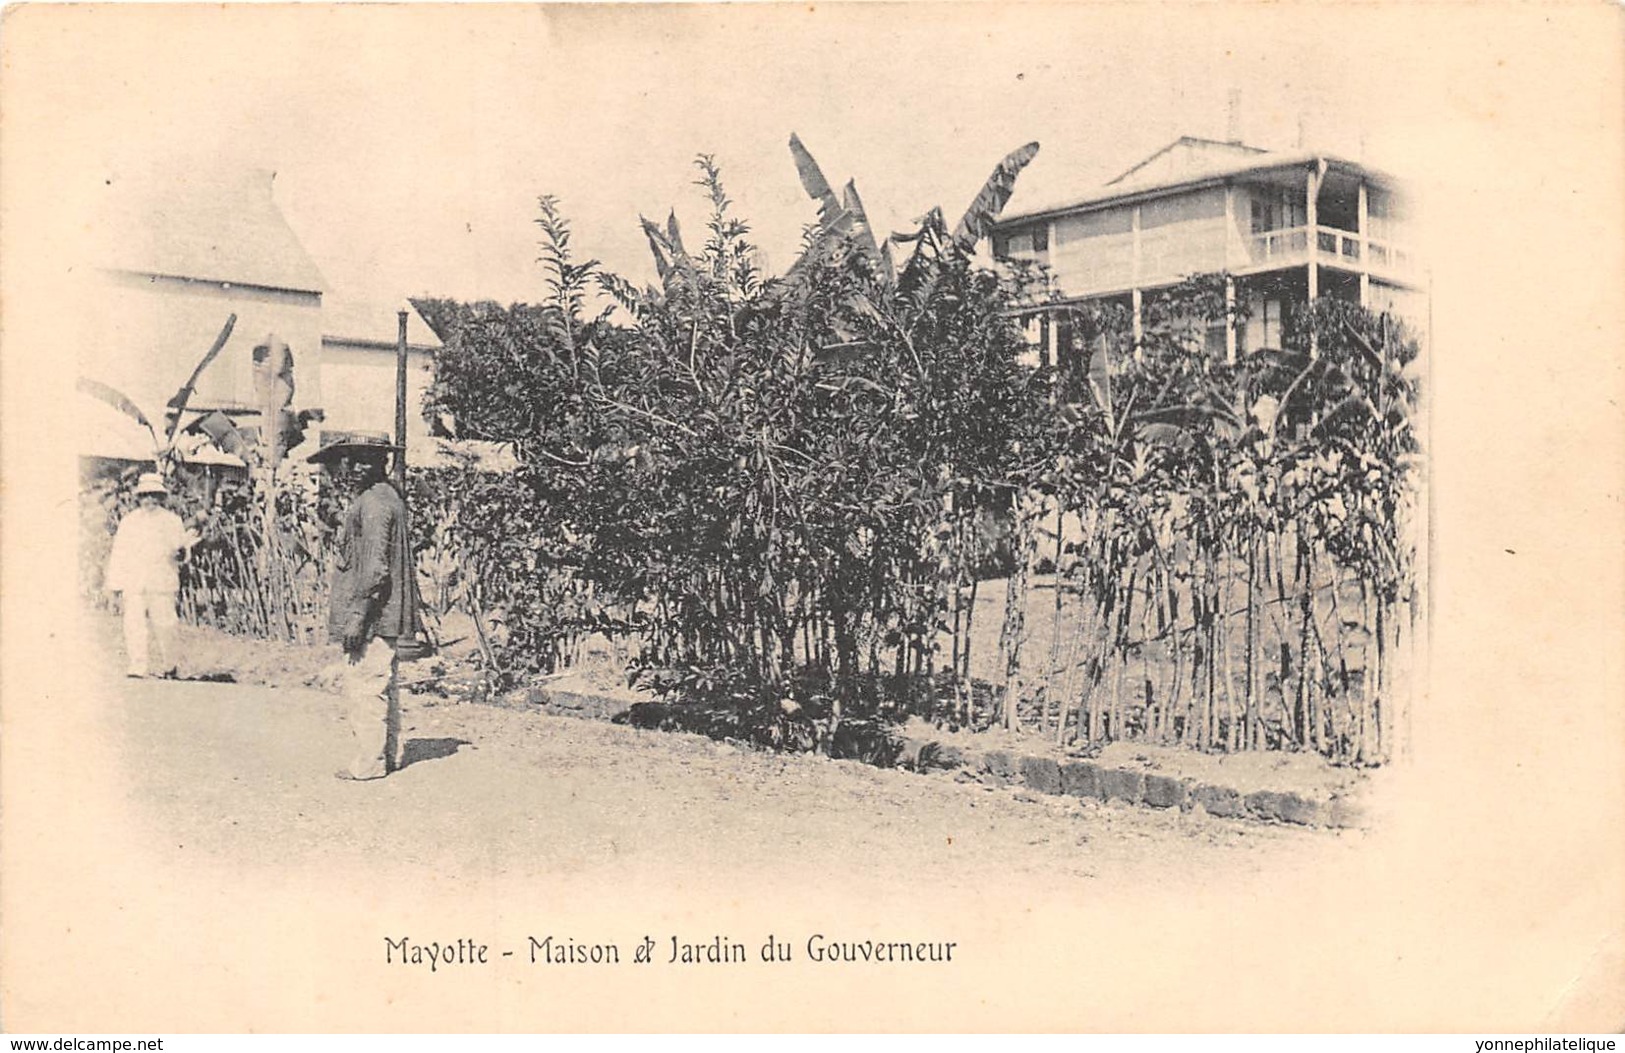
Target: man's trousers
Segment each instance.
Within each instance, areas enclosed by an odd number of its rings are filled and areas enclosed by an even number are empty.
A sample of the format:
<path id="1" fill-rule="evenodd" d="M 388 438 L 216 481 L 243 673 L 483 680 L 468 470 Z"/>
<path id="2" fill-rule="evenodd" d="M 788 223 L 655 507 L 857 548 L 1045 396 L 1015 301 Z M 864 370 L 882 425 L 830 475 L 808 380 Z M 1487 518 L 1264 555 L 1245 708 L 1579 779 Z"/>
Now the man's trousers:
<path id="1" fill-rule="evenodd" d="M 153 670 L 149 649 L 149 631 L 157 646 L 157 672 L 166 674 L 177 667 L 178 651 L 176 638 L 178 622 L 176 602 L 177 594 L 172 591 L 135 591 L 122 593 L 123 627 L 128 664 L 127 669 L 130 676 L 146 677 Z"/>
<path id="2" fill-rule="evenodd" d="M 398 664 L 395 638 L 374 637 L 357 654 L 346 653 L 347 663 L 343 689 L 348 719 L 354 740 L 355 753 L 348 769 L 348 776 L 360 780 L 381 778 L 399 766 L 399 737 L 401 717 L 396 681 Z"/>

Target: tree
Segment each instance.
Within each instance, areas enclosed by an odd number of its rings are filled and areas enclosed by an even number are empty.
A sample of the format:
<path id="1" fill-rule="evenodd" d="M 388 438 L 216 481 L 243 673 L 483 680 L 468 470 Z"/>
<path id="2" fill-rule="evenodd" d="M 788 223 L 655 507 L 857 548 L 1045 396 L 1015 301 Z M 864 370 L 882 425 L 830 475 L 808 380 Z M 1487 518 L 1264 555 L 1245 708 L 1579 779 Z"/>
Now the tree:
<path id="1" fill-rule="evenodd" d="M 676 220 L 641 221 L 661 283 L 645 290 L 571 257 L 567 228 L 552 199 L 543 199 L 545 296 L 538 306 L 418 304 L 446 342 L 429 411 L 454 417 L 460 435 L 512 443 L 524 466 L 519 476 L 532 495 L 523 531 L 568 541 L 557 551 L 544 542 L 525 574 L 561 567 L 615 615 L 596 623 L 640 634 L 642 676 L 673 697 L 717 703 L 776 722 L 787 697 L 804 719 L 836 724 L 895 704 L 903 685 L 930 671 L 945 608 L 958 596 L 975 551 L 976 513 L 1010 507 L 1026 443 L 1040 435 L 1046 385 L 1016 365 L 1024 344 L 1009 312 L 1020 283 L 974 265 L 967 233 L 957 241 L 934 212 L 909 239 L 914 253 L 897 275 L 871 233 L 854 186 L 837 199 L 798 140 L 791 140 L 802 178 L 823 209 L 798 262 L 783 279 L 759 274 L 747 223 L 735 216 L 713 158 L 697 160 L 697 182 L 711 205 L 704 244 L 691 253 Z M 1000 166 L 960 227 L 970 231 L 1000 208 L 1030 148 Z M 613 297 L 627 322 L 582 315 L 589 280 Z M 946 557 L 959 573 L 946 589 L 937 568 Z M 950 675 L 966 674 L 957 640 Z"/>

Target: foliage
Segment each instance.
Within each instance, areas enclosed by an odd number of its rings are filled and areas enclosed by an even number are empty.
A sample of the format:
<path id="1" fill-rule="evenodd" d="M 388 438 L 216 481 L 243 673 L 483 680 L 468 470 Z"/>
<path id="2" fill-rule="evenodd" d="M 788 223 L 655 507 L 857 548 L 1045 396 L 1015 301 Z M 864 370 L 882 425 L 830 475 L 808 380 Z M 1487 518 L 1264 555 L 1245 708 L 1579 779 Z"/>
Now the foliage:
<path id="1" fill-rule="evenodd" d="M 1337 301 L 1322 301 L 1298 312 L 1283 349 L 1263 349 L 1229 362 L 1205 348 L 1202 333 L 1225 312 L 1221 277 L 1196 278 L 1147 302 L 1139 347 L 1119 324 L 1103 323 L 1101 382 L 1090 381 L 1087 400 L 1058 415 L 1060 456 L 1041 485 L 1084 525 L 1083 552 L 1068 571 L 1100 646 L 1083 660 L 1083 685 L 1047 678 L 1057 735 L 1065 737 L 1068 705 L 1076 704 L 1075 732 L 1086 741 L 1137 736 L 1213 748 L 1312 747 L 1340 760 L 1375 761 L 1385 756 L 1392 738 L 1392 711 L 1385 707 L 1400 610 L 1415 612 L 1414 502 L 1419 491 L 1416 343 L 1395 321 Z"/>
<path id="2" fill-rule="evenodd" d="M 993 698 L 1012 729 L 1025 697 L 1059 738 L 1173 740 L 1205 748 L 1314 747 L 1341 759 L 1376 760 L 1386 751 L 1383 662 L 1416 585 L 1406 514 L 1417 492 L 1415 343 L 1390 321 L 1328 301 L 1292 320 L 1286 346 L 1227 360 L 1208 341 L 1229 308 L 1224 276 L 1204 275 L 1146 296 L 1138 329 L 1120 306 L 1045 304 L 1043 275 L 1017 266 L 982 267 L 971 253 L 1035 148 L 1007 156 L 957 226 L 932 209 L 911 232 L 877 242 L 851 183 L 838 195 L 801 140 L 790 139 L 797 174 L 819 214 L 784 277 L 764 276 L 711 157 L 696 163 L 710 211 L 703 247 L 689 251 L 676 217 L 642 223 L 660 281 L 644 289 L 571 256 L 568 227 L 552 198 L 540 202 L 545 296 L 538 306 L 420 304 L 448 342 L 428 409 L 455 417 L 462 434 L 512 443 L 524 466 L 511 480 L 456 487 L 459 522 L 509 633 L 494 659 L 518 668 L 552 668 L 571 633 L 596 630 L 637 638 L 639 677 L 678 707 L 657 719 L 678 726 L 738 722 L 781 744 L 831 741 L 844 722 L 921 711 L 966 724 L 990 719 L 977 702 Z M 1066 599 L 1091 629 L 1043 650 L 1024 646 L 1030 571 L 1046 544 Z M 981 570 L 1007 573 L 1000 692 L 979 691 L 970 678 L 970 646 Z M 1027 347 L 1014 318 L 1037 305 L 1064 319 L 1079 367 L 1059 376 L 1019 364 Z M 616 306 L 589 318 L 585 306 L 594 283 Z M 1080 523 L 1082 542 L 1068 553 L 1059 521 Z M 890 245 L 908 247 L 901 268 L 892 265 Z"/>
<path id="3" fill-rule="evenodd" d="M 191 622 L 246 635 L 308 643 L 325 641 L 327 587 L 337 510 L 313 477 L 282 473 L 273 484 L 274 519 L 267 519 L 266 477 L 177 464 L 170 472 L 168 504 L 200 537 L 181 562 L 179 601 L 182 615 Z M 81 487 L 81 591 L 95 602 L 108 602 L 101 581 L 113 535 L 122 516 L 135 507 L 134 487 L 144 465 L 104 472 Z"/>
<path id="4" fill-rule="evenodd" d="M 570 226 L 554 198 L 539 199 L 541 290 L 536 304 L 416 302 L 444 343 L 424 412 L 464 437 L 511 446 L 518 470 L 493 474 L 467 466 L 412 472 L 409 499 L 430 610 L 472 614 L 485 667 L 498 687 L 567 667 L 585 635 L 599 632 L 636 649 L 634 675 L 663 698 L 630 719 L 785 747 L 878 757 L 888 749 L 884 725 L 912 712 L 962 725 L 1038 726 L 1061 742 L 1136 739 L 1214 749 L 1303 748 L 1356 764 L 1382 761 L 1393 743 L 1394 654 L 1418 608 L 1414 528 L 1420 484 L 1417 341 L 1394 321 L 1333 300 L 1310 305 L 1289 320 L 1283 346 L 1230 357 L 1211 342 L 1235 318 L 1224 275 L 1202 275 L 1145 295 L 1138 324 L 1121 305 L 1048 300 L 1043 272 L 972 255 L 1037 146 L 1006 156 L 957 225 L 933 208 L 908 233 L 877 239 L 851 182 L 838 195 L 805 145 L 790 138 L 795 169 L 818 214 L 786 274 L 767 276 L 710 156 L 697 159 L 695 181 L 709 207 L 704 236 L 691 250 L 677 219 L 640 220 L 658 280 L 642 288 L 573 253 Z M 186 579 L 192 617 L 230 617 L 239 631 L 298 637 L 315 618 L 305 586 L 323 578 L 332 515 L 320 491 L 265 472 L 182 499 L 207 510 L 209 539 Z M 979 587 L 991 573 L 1004 577 L 997 685 L 970 676 Z M 1029 368 L 1020 315 L 1043 309 L 1067 342 L 1066 369 Z M 1053 638 L 1027 639 L 1035 570 L 1055 584 Z M 117 485 L 86 505 L 87 521 L 113 522 Z M 276 486 L 274 527 L 263 514 L 265 486 Z"/>
<path id="5" fill-rule="evenodd" d="M 484 664 L 496 687 L 510 686 L 529 675 L 551 673 L 570 664 L 580 638 L 593 631 L 625 632 L 627 627 L 616 622 L 614 612 L 598 602 L 576 573 L 576 549 L 551 528 L 558 519 L 528 473 L 506 474 L 458 467 L 409 471 L 409 499 L 420 578 L 431 585 L 424 598 L 430 615 L 444 615 L 455 607 L 472 615 Z"/>
<path id="6" fill-rule="evenodd" d="M 909 692 L 874 689 L 879 683 L 912 684 L 936 662 L 937 637 L 988 549 L 985 516 L 1010 508 L 1042 433 L 1047 381 L 1017 364 L 1025 344 L 1005 308 L 1024 292 L 1017 279 L 978 267 L 935 212 L 908 239 L 914 254 L 895 276 L 869 230 L 853 186 L 839 201 L 798 140 L 792 142 L 803 179 L 825 215 L 807 234 L 805 253 L 784 279 L 762 277 L 746 223 L 734 216 L 714 160 L 701 156 L 696 180 L 710 206 L 704 244 L 691 253 L 675 218 L 643 224 L 661 283 L 643 290 L 571 257 L 567 227 L 550 198 L 542 200 L 543 260 L 550 287 L 540 306 L 419 304 L 446 340 L 429 411 L 455 417 L 460 434 L 512 443 L 524 466 L 511 485 L 525 490 L 489 501 L 515 510 L 488 534 L 496 563 L 534 575 L 568 572 L 570 600 L 593 595 L 576 626 L 639 634 L 641 676 L 673 698 L 729 697 L 740 711 L 792 701 L 802 720 L 835 728 L 861 711 L 901 711 Z M 555 618 L 561 593 L 548 613 L 539 597 L 507 615 L 510 633 L 524 620 L 531 645 L 566 627 Z M 615 301 L 626 324 L 584 315 L 582 290 L 590 278 Z M 977 223 L 1008 196 L 1009 163 L 994 174 L 1005 190 L 978 196 Z M 957 641 L 953 669 L 964 669 Z"/>

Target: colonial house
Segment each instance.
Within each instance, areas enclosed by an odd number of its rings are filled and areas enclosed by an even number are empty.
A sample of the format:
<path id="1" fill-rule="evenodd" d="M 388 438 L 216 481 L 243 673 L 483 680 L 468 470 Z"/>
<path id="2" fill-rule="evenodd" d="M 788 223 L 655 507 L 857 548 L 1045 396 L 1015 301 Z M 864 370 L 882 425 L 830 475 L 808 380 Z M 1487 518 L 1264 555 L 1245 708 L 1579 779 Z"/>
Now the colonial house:
<path id="1" fill-rule="evenodd" d="M 994 255 L 1046 264 L 1062 303 L 1109 302 L 1123 305 L 1138 329 L 1144 295 L 1197 274 L 1226 274 L 1226 295 L 1241 321 L 1214 325 L 1206 335 L 1208 349 L 1231 360 L 1255 348 L 1280 346 L 1283 323 L 1291 306 L 1328 295 L 1399 314 L 1418 326 L 1425 322 L 1425 276 L 1412 246 L 1411 206 L 1395 178 L 1358 162 L 1314 151 L 1270 152 L 1240 143 L 1183 137 L 1089 193 L 1069 198 L 1023 203 L 1019 195 L 993 232 Z M 1036 315 L 1030 326 L 1040 359 L 1071 372 L 1090 368 L 1081 358 L 1089 344 L 1071 334 L 1068 314 Z"/>

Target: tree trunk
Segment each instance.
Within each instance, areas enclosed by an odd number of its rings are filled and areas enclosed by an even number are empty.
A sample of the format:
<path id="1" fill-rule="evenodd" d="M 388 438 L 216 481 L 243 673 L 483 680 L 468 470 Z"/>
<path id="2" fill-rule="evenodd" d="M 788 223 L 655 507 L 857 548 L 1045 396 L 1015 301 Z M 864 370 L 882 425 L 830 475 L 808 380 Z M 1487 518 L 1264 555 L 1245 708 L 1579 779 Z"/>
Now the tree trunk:
<path id="1" fill-rule="evenodd" d="M 1256 536 L 1249 528 L 1248 540 L 1245 639 L 1245 702 L 1247 718 L 1244 749 L 1261 749 L 1260 714 L 1257 679 L 1257 602 L 1255 585 L 1257 548 L 1258 544 Z"/>
<path id="2" fill-rule="evenodd" d="M 1377 735 L 1377 756 L 1385 762 L 1388 758 L 1390 736 L 1384 720 L 1385 714 L 1384 696 L 1387 688 L 1385 663 L 1386 655 L 1386 630 L 1384 612 L 1386 601 L 1380 593 L 1376 597 L 1376 688 L 1373 698 L 1373 719 Z"/>
<path id="3" fill-rule="evenodd" d="M 1063 540 L 1064 514 L 1059 497 L 1057 497 L 1056 540 L 1052 577 L 1054 593 L 1054 613 L 1050 654 L 1043 685 L 1044 705 L 1042 714 L 1043 726 L 1042 730 L 1047 731 L 1048 712 L 1051 701 L 1055 701 L 1056 715 L 1056 741 L 1060 742 L 1066 721 L 1064 701 L 1055 694 L 1056 676 L 1058 672 L 1059 649 L 1063 611 L 1063 596 L 1061 566 L 1064 550 Z"/>
<path id="4" fill-rule="evenodd" d="M 963 664 L 962 681 L 964 685 L 964 726 L 971 726 L 974 719 L 974 682 L 971 669 L 972 646 L 975 612 L 979 583 L 972 571 L 968 603 L 965 620 L 965 643 L 962 655 Z"/>

